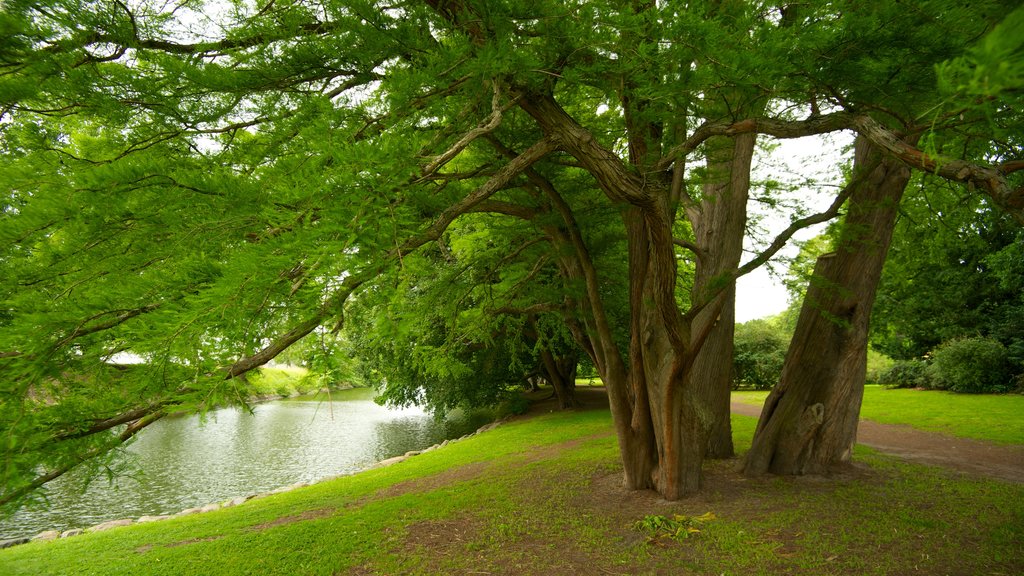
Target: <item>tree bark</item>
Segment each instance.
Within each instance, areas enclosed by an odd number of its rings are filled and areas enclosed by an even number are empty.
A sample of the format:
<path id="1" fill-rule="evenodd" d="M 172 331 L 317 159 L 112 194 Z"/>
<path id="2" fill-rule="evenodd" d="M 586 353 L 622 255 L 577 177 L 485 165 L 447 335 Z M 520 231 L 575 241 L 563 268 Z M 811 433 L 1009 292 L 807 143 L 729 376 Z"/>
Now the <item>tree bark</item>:
<path id="1" fill-rule="evenodd" d="M 699 215 L 692 219 L 696 245 L 700 250 L 697 262 L 693 291 L 695 301 L 703 301 L 723 282 L 731 282 L 728 277 L 740 264 L 746 221 L 746 206 L 749 195 L 751 162 L 756 141 L 756 134 L 744 134 L 731 139 L 709 140 L 708 168 L 709 180 L 703 187 L 704 202 Z M 697 355 L 694 364 L 694 384 L 705 389 L 710 401 L 714 419 L 710 435 L 707 456 L 714 458 L 728 458 L 734 455 L 730 416 L 730 394 L 732 386 L 735 312 L 735 283 L 725 289 L 720 315 L 715 319 L 705 317 L 701 320 L 714 322 L 714 326 Z"/>
<path id="2" fill-rule="evenodd" d="M 767 399 L 759 421 L 752 446 L 745 459 L 743 470 L 748 476 L 769 473 L 790 475 L 820 473 L 849 462 L 855 442 L 865 376 L 868 329 L 875 294 L 894 226 L 899 202 L 910 177 L 910 169 L 892 157 L 877 160 L 880 152 L 859 136 L 855 148 L 855 171 L 874 165 L 871 174 L 853 192 L 836 251 L 819 258 L 804 301 L 780 380 Z"/>

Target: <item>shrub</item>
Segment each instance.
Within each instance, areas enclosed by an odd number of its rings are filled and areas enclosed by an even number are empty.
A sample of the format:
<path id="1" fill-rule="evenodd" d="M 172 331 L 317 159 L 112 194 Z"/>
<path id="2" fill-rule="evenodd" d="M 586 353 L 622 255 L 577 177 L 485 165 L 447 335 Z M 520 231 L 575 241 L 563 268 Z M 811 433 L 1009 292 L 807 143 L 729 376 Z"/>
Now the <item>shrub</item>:
<path id="1" fill-rule="evenodd" d="M 734 342 L 734 384 L 745 384 L 758 389 L 769 389 L 779 381 L 788 345 L 788 338 L 784 330 L 775 323 L 763 320 L 755 320 L 736 326 Z"/>
<path id="2" fill-rule="evenodd" d="M 913 359 L 909 360 L 900 360 L 895 362 L 886 370 L 880 373 L 878 377 L 878 382 L 892 388 L 931 388 L 933 384 L 929 381 L 928 370 L 928 365 L 924 360 Z"/>
<path id="3" fill-rule="evenodd" d="M 963 393 L 987 393 L 1006 392 L 1012 389 L 1010 365 L 1007 349 L 999 341 L 984 337 L 972 337 L 948 341 L 942 344 L 932 352 L 933 361 L 928 370 L 929 376 L 933 379 L 935 387 Z"/>

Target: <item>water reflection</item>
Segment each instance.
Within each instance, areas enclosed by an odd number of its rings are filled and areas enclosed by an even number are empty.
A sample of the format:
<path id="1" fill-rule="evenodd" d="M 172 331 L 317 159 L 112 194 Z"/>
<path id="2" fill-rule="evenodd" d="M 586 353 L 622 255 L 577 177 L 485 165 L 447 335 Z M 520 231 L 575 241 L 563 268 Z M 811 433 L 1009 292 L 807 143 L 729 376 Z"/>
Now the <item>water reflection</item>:
<path id="1" fill-rule="evenodd" d="M 310 482 L 336 475 L 361 470 L 377 461 L 466 434 L 487 422 L 485 413 L 439 421 L 419 409 L 389 410 L 374 403 L 362 390 L 346 394 L 335 393 L 331 402 L 315 399 L 295 399 L 256 405 L 252 415 L 238 408 L 217 410 L 201 420 L 198 416 L 169 417 L 152 425 L 124 451 L 141 474 L 117 478 L 112 484 L 101 478 L 86 486 L 81 476 L 72 473 L 50 483 L 47 509 L 26 509 L 0 522 L 0 539 L 33 535 L 47 529 L 63 530 L 93 525 L 106 520 L 173 513 L 183 509 L 256 493 L 301 481 Z"/>

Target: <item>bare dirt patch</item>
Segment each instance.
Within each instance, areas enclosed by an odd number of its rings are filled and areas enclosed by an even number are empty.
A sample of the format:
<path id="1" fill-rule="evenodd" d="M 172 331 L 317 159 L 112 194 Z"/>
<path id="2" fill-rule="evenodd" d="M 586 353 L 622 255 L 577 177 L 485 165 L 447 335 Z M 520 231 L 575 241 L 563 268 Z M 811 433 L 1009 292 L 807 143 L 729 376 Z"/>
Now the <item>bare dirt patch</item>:
<path id="1" fill-rule="evenodd" d="M 462 517 L 453 519 L 425 521 L 410 525 L 403 546 L 408 550 L 427 550 L 429 561 L 417 567 L 421 573 L 432 574 L 456 573 L 513 576 L 524 574 L 542 574 L 546 576 L 573 576 L 581 574 L 616 574 L 606 567 L 607 559 L 594 557 L 565 542 L 526 535 L 515 538 L 513 542 L 506 541 L 500 535 L 488 534 L 485 522 L 479 518 Z"/>
<path id="2" fill-rule="evenodd" d="M 330 507 L 305 511 L 300 514 L 280 517 L 271 521 L 251 526 L 248 530 L 256 532 L 262 531 L 279 526 L 293 523 L 327 517 L 332 515 L 336 512 L 336 508 Z"/>
<path id="3" fill-rule="evenodd" d="M 202 542 L 211 542 L 223 538 L 222 534 L 221 536 L 212 536 L 201 538 L 196 538 L 159 545 L 164 548 L 174 548 Z M 135 549 L 135 552 L 142 554 L 148 552 L 158 545 L 148 544 L 139 547 Z"/>
<path id="4" fill-rule="evenodd" d="M 450 519 L 423 521 L 408 525 L 405 541 L 406 545 L 413 548 L 420 547 L 428 549 L 435 553 L 439 552 L 444 555 L 453 550 L 461 552 L 465 550 L 467 544 L 476 540 L 483 529 L 483 522 L 479 519 L 467 517 Z"/>
<path id="5" fill-rule="evenodd" d="M 432 491 L 459 482 L 470 480 L 479 476 L 491 465 L 486 462 L 478 462 L 455 467 L 433 475 L 395 484 L 377 493 L 375 497 L 391 498 L 411 493 Z"/>

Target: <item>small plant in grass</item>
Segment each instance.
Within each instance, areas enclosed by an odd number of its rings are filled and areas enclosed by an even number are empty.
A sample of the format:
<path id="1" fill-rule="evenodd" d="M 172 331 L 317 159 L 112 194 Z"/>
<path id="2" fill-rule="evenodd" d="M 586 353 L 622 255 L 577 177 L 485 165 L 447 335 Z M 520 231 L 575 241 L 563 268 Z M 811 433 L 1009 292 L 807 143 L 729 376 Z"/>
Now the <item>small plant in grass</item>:
<path id="1" fill-rule="evenodd" d="M 666 538 L 681 541 L 701 532 L 700 525 L 715 519 L 714 513 L 708 512 L 702 515 L 694 517 L 682 515 L 674 515 L 670 518 L 662 515 L 648 515 L 634 523 L 634 529 L 648 533 L 650 541 Z"/>

